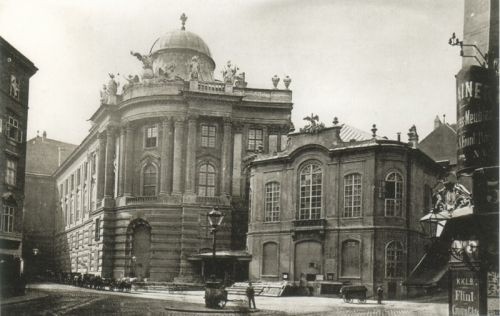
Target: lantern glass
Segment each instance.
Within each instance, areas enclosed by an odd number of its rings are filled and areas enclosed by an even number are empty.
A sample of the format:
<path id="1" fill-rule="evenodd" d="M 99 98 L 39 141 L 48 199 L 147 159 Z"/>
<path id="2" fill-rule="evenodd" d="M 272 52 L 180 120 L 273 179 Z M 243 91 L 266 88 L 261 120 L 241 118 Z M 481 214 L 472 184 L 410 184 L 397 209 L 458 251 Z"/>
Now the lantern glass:
<path id="1" fill-rule="evenodd" d="M 208 213 L 208 218 L 210 225 L 214 228 L 216 228 L 221 225 L 224 215 L 223 213 L 215 209 L 212 209 L 212 211 Z"/>
<path id="2" fill-rule="evenodd" d="M 431 211 L 419 221 L 425 233 L 432 238 L 439 238 L 448 218 L 440 213 L 438 212 Z"/>

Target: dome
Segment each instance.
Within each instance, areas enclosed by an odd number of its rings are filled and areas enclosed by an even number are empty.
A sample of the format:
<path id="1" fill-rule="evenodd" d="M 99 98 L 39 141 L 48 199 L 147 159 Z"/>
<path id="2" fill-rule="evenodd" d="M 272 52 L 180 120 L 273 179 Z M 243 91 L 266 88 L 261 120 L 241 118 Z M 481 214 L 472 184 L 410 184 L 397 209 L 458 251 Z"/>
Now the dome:
<path id="1" fill-rule="evenodd" d="M 182 30 L 175 30 L 167 33 L 156 40 L 151 48 L 150 53 L 154 54 L 164 50 L 177 49 L 189 49 L 205 55 L 211 58 L 210 50 L 204 41 L 196 34 L 188 31 Z"/>

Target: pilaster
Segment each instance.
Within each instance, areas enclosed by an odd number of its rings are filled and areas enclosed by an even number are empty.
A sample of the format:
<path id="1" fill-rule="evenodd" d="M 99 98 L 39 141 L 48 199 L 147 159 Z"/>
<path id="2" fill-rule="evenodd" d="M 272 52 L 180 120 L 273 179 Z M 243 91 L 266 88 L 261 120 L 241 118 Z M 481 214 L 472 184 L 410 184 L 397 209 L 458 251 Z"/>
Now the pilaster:
<path id="1" fill-rule="evenodd" d="M 105 173 L 105 158 L 106 140 L 107 142 L 105 133 L 101 133 L 98 135 L 99 141 L 98 157 L 97 168 L 97 185 L 96 189 L 97 193 L 97 203 L 103 199 L 104 195 Z"/>
<path id="2" fill-rule="evenodd" d="M 172 194 L 182 194 L 182 187 L 181 189 L 182 181 L 182 160 L 183 144 L 184 126 L 185 122 L 183 117 L 178 117 L 174 119 L 174 139 L 173 162 L 173 179 Z"/>
<path id="3" fill-rule="evenodd" d="M 188 120 L 188 137 L 187 141 L 186 162 L 186 168 L 185 189 L 186 193 L 190 194 L 194 194 L 195 190 L 195 178 L 196 150 L 197 128 L 197 123 L 198 115 L 189 115 Z"/>
<path id="4" fill-rule="evenodd" d="M 221 191 L 221 195 L 230 195 L 231 170 L 231 157 L 232 153 L 231 149 L 232 145 L 232 124 L 230 118 L 225 118 L 223 125 L 223 136 L 222 153 L 221 166 L 222 164 L 221 173 L 222 184 Z"/>
<path id="5" fill-rule="evenodd" d="M 105 197 L 113 197 L 114 185 L 114 164 L 113 166 L 115 151 L 115 128 L 108 128 L 106 134 L 106 146 L 105 169 Z"/>
<path id="6" fill-rule="evenodd" d="M 124 160 L 125 164 L 124 169 L 124 196 L 131 196 L 132 194 L 133 172 L 134 168 L 133 163 L 134 143 L 133 138 L 134 128 L 130 123 L 126 125 L 126 134 L 125 141 L 126 145 L 124 149 Z"/>
<path id="7" fill-rule="evenodd" d="M 171 122 L 169 117 L 162 122 L 162 133 L 161 156 L 160 191 L 160 195 L 166 195 L 170 193 L 172 189 L 171 187 L 172 171 L 172 159 L 170 159 L 171 155 L 168 154 L 171 152 L 171 136 L 172 138 Z"/>

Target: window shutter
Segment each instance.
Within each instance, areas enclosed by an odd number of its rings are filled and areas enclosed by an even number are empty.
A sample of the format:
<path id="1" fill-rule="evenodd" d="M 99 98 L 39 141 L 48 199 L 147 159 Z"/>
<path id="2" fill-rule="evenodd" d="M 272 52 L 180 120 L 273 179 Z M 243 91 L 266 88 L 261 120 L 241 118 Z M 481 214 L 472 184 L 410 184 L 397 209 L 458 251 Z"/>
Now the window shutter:
<path id="1" fill-rule="evenodd" d="M 379 198 L 384 198 L 385 196 L 385 182 L 384 180 L 381 180 L 380 179 L 378 188 Z"/>

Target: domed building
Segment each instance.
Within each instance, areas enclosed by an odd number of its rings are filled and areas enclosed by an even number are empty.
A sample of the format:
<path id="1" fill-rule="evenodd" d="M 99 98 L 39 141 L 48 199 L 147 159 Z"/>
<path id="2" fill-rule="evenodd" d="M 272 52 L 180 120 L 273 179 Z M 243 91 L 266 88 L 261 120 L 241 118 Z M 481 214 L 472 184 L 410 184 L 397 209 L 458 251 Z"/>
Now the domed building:
<path id="1" fill-rule="evenodd" d="M 128 82 L 120 89 L 116 78 L 111 74 L 110 79 L 101 92 L 101 104 L 90 119 L 92 126 L 88 135 L 55 173 L 59 194 L 59 207 L 57 213 L 55 252 L 58 272 L 87 273 L 116 278 L 130 276 L 156 281 L 200 281 L 214 272 L 211 260 L 212 237 L 206 214 L 215 208 L 226 214 L 217 235 L 217 277 L 236 280 L 247 277 L 250 255 L 244 251 L 248 219 L 248 198 L 247 169 L 249 158 L 257 152 L 271 153 L 279 151 L 286 145 L 286 136 L 291 127 L 292 93 L 288 88 L 290 81 L 288 77 L 283 80 L 284 88 L 278 88 L 277 76 L 272 81 L 274 89 L 248 89 L 244 73 L 238 73 L 236 67 L 228 63 L 222 72 L 223 81 L 216 80 L 214 74 L 216 67 L 208 46 L 199 36 L 185 29 L 186 16 L 182 15 L 182 29 L 170 32 L 155 40 L 147 54 L 131 52 L 142 64 L 139 75 L 125 77 Z"/>

